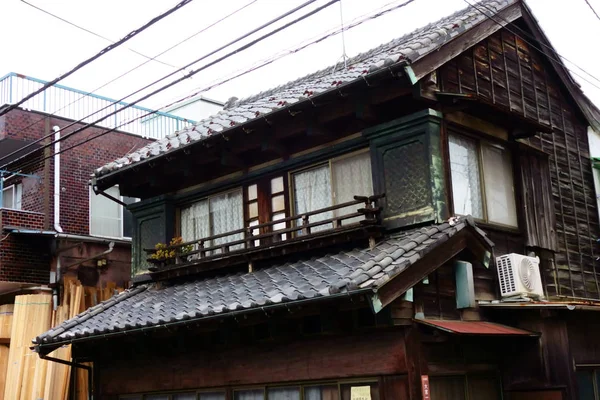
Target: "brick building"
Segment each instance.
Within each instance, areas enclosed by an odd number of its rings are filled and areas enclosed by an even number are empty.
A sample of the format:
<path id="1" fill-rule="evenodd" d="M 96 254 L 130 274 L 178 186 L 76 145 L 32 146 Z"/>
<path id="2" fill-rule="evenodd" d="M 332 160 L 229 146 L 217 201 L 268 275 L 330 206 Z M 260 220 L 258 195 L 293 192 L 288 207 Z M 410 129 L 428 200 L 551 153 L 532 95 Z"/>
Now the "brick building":
<path id="1" fill-rule="evenodd" d="M 60 280 L 64 274 L 77 276 L 85 285 L 95 286 L 109 280 L 120 286 L 129 282 L 131 253 L 129 235 L 130 225 L 129 212 L 120 205 L 106 197 L 95 195 L 89 185 L 90 176 L 94 169 L 150 142 L 141 136 L 117 131 L 109 133 L 70 150 L 55 154 L 106 130 L 105 128 L 90 128 L 62 141 L 59 148 L 49 142 L 78 128 L 83 124 L 71 125 L 72 120 L 43 113 L 16 108 L 0 118 L 0 173 L 2 177 L 2 205 L 0 216 L 1 235 L 0 240 L 0 295 L 9 298 L 24 291 Z M 110 194 L 119 197 L 118 188 L 111 188 Z M 36 144 L 32 142 L 49 135 L 48 139 Z"/>

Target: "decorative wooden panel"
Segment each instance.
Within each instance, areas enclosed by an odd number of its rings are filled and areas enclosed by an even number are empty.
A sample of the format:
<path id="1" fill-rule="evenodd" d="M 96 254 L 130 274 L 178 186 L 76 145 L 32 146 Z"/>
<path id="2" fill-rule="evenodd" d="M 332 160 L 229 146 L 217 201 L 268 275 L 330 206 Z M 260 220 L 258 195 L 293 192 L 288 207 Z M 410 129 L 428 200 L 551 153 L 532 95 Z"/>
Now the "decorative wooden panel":
<path id="1" fill-rule="evenodd" d="M 527 140 L 530 144 L 549 154 L 549 172 L 552 184 L 547 192 L 551 191 L 556 222 L 556 244 L 557 252 L 551 265 L 544 268 L 547 295 L 600 299 L 600 267 L 596 258 L 600 252 L 596 240 L 600 234 L 586 128 L 587 123 L 578 111 L 544 56 L 507 30 L 501 30 L 494 34 L 441 67 L 439 72 L 443 92 L 473 94 L 485 101 L 525 118 L 552 128 L 552 133 L 535 135 Z M 536 242 L 530 235 L 527 244 L 537 243 L 547 247 L 553 246 L 545 236 L 546 243 Z"/>

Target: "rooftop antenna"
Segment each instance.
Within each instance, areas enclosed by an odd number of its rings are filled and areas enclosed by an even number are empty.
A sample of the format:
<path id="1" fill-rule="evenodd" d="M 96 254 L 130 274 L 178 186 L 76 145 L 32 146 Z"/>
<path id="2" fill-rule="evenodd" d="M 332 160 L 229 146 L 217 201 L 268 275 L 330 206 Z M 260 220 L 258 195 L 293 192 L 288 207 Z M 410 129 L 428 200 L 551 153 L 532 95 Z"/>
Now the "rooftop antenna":
<path id="1" fill-rule="evenodd" d="M 346 53 L 345 40 L 345 31 L 343 15 L 343 1 L 341 0 L 339 1 L 340 9 L 340 20 L 341 28 L 342 50 L 342 54 L 341 58 L 337 61 L 332 72 L 333 73 L 335 73 L 337 69 L 337 65 L 340 63 L 340 59 L 342 62 L 343 60 L 344 68 L 347 68 L 347 61 L 349 57 L 348 57 Z"/>

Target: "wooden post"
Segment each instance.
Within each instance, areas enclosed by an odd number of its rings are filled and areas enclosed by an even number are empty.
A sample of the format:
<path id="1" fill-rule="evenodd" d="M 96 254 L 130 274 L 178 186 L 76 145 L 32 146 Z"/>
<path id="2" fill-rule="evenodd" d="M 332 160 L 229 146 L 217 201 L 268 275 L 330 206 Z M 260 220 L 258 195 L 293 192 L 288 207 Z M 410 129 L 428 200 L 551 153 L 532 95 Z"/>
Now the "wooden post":
<path id="1" fill-rule="evenodd" d="M 422 351 L 422 347 L 419 329 L 415 322 L 412 326 L 408 326 L 405 330 L 405 344 L 407 364 L 408 379 L 410 396 L 411 399 L 425 399 L 423 391 L 423 385 L 425 380 L 428 380 L 428 371 L 427 364 Z"/>
<path id="2" fill-rule="evenodd" d="M 310 233 L 310 227 L 306 227 L 309 223 L 309 216 L 305 214 L 305 215 L 302 216 L 302 223 L 303 227 L 302 232 L 303 235 L 309 235 Z"/>
<path id="3" fill-rule="evenodd" d="M 204 247 L 204 240 L 200 240 L 198 243 L 199 250 L 202 250 Z M 200 251 L 200 257 L 202 258 L 206 257 L 206 251 Z"/>

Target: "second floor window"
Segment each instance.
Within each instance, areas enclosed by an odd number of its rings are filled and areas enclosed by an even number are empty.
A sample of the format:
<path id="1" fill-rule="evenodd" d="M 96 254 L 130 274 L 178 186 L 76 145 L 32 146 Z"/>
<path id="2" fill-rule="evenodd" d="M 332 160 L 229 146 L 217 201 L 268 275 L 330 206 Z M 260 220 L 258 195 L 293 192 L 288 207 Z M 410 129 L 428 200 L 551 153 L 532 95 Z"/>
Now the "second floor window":
<path id="1" fill-rule="evenodd" d="M 22 184 L 16 184 L 7 187 L 3 189 L 2 194 L 2 208 L 21 210 L 22 208 Z"/>
<path id="2" fill-rule="evenodd" d="M 219 194 L 203 199 L 181 209 L 181 235 L 184 242 L 198 240 L 209 237 L 222 234 L 243 228 L 244 219 L 242 189 L 235 190 Z M 243 239 L 243 233 L 216 238 L 209 243 L 205 243 L 203 247 L 208 247 Z M 232 249 L 238 248 L 232 246 Z"/>
<path id="3" fill-rule="evenodd" d="M 459 215 L 471 215 L 475 218 L 486 222 L 514 227 L 518 226 L 517 218 L 511 157 L 509 150 L 498 144 L 452 134 L 449 137 L 449 145 L 452 191 L 453 196 L 454 212 Z"/>
<path id="4" fill-rule="evenodd" d="M 295 214 L 299 215 L 345 203 L 353 200 L 355 195 L 368 196 L 373 195 L 373 189 L 370 157 L 368 151 L 362 151 L 332 159 L 326 163 L 296 172 L 292 174 L 292 186 Z M 310 217 L 310 223 L 321 221 L 353 213 L 359 207 L 355 206 L 351 206 L 315 215 Z M 332 224 L 325 224 L 311 229 L 311 231 L 315 231 L 332 228 Z M 353 218 L 341 222 L 345 224 L 356 222 Z"/>
<path id="5" fill-rule="evenodd" d="M 131 212 L 116 202 L 100 194 L 96 195 L 90 188 L 90 235 L 97 236 L 117 238 L 129 238 L 132 236 L 133 224 L 133 218 Z M 124 203 L 129 204 L 134 203 L 138 199 L 122 196 L 120 196 L 119 188 L 115 186 L 103 191 L 114 198 L 121 199 Z"/>

